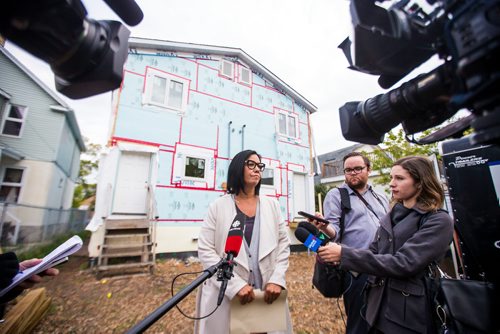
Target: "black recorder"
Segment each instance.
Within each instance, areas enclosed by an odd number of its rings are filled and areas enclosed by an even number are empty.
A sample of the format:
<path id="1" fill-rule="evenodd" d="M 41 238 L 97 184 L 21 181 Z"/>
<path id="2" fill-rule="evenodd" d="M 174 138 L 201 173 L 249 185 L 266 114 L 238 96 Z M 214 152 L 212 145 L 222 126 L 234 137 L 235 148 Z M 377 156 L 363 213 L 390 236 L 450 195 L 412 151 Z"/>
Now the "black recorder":
<path id="1" fill-rule="evenodd" d="M 301 211 L 298 211 L 298 214 L 306 218 L 318 221 L 319 222 L 323 223 L 327 225 L 330 223 L 329 221 L 323 218 L 316 216 L 312 214 Z"/>

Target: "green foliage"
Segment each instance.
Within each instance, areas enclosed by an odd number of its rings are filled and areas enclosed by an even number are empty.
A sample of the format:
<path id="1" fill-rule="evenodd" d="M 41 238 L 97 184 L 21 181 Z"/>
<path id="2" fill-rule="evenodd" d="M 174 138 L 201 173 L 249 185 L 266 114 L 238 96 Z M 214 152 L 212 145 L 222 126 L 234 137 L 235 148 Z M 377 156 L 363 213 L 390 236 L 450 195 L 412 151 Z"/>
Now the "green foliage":
<path id="1" fill-rule="evenodd" d="M 323 201 L 327 193 L 327 192 L 331 189 L 324 184 L 318 184 L 316 185 L 315 186 L 315 211 L 318 212 L 319 212 L 319 205 L 318 198 L 318 194 L 321 193 L 321 200 Z"/>
<path id="2" fill-rule="evenodd" d="M 78 235 L 83 240 L 90 238 L 91 232 L 86 230 L 84 230 L 77 233 L 69 233 L 60 235 L 53 239 L 49 243 L 33 247 L 25 251 L 20 252 L 16 254 L 20 262 L 28 259 L 37 258 L 42 258 L 44 257 L 61 244 L 66 241 L 74 235 Z"/>
<path id="3" fill-rule="evenodd" d="M 393 162 L 403 157 L 416 155 L 421 156 L 429 156 L 434 154 L 438 155 L 437 143 L 426 145 L 419 145 L 408 142 L 405 138 L 405 135 L 403 129 L 399 129 L 399 131 L 395 133 L 391 131 L 387 134 L 383 143 L 379 147 L 369 154 L 372 164 L 372 170 L 379 173 L 380 177 L 374 180 L 375 184 L 387 185 L 390 180 L 389 172 Z M 436 129 L 430 129 L 423 132 L 422 135 L 428 135 Z"/>
<path id="4" fill-rule="evenodd" d="M 72 207 L 77 208 L 80 206 L 83 201 L 95 195 L 96 191 L 96 184 L 92 183 L 88 183 L 88 177 L 92 175 L 97 170 L 98 164 L 97 157 L 101 149 L 101 145 L 89 143 L 87 138 L 84 138 L 87 149 L 80 161 L 80 168 L 76 186 L 74 192 Z M 90 208 L 90 210 L 93 210 L 93 203 Z"/>

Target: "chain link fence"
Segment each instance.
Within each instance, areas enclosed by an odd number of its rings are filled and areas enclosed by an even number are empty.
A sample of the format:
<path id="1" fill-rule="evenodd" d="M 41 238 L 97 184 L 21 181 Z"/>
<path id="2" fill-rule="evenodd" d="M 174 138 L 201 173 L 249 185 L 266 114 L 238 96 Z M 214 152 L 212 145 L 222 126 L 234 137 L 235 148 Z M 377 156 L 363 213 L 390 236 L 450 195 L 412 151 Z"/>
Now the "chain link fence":
<path id="1" fill-rule="evenodd" d="M 90 220 L 90 216 L 89 211 L 77 209 L 54 209 L 18 204 L 4 203 L 0 203 L 0 247 L 4 250 L 15 250 L 27 248 L 33 245 L 48 242 L 59 235 L 74 232 L 79 232 L 83 230 Z"/>

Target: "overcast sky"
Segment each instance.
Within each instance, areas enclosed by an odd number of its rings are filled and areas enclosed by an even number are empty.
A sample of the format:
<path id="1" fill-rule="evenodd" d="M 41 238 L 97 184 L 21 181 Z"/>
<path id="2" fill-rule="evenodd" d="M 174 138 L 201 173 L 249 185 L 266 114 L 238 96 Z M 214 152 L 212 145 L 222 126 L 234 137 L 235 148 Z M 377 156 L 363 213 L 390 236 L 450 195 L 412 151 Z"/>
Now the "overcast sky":
<path id="1" fill-rule="evenodd" d="M 317 154 L 321 154 L 354 144 L 345 140 L 342 136 L 338 115 L 338 108 L 348 101 L 365 99 L 383 92 L 376 82 L 376 77 L 347 69 L 348 63 L 338 45 L 350 34 L 351 22 L 349 11 L 349 2 L 345 0 L 253 0 L 249 1 L 231 0 L 136 0 L 144 13 L 144 19 L 138 26 L 129 27 L 132 36 L 165 40 L 241 48 L 316 106 L 318 110 L 311 118 Z M 107 137 L 111 95 L 107 93 L 81 100 L 71 100 L 61 95 L 75 111 L 82 134 L 94 143 L 105 144 Z M 7 41 L 6 48 L 25 64 L 42 80 L 55 91 L 53 75 L 48 66 Z M 89 17 L 95 19 L 118 19 L 102 0 L 88 0 L 83 2 L 87 9 Z"/>

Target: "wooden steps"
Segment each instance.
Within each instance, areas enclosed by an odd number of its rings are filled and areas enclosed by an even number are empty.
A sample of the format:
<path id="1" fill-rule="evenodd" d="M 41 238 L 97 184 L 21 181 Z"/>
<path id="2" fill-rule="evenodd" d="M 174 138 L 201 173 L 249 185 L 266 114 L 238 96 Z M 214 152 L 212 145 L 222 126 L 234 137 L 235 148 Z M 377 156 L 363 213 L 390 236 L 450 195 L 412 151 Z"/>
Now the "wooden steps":
<path id="1" fill-rule="evenodd" d="M 151 273 L 154 271 L 154 264 L 153 243 L 149 219 L 145 217 L 138 216 L 114 216 L 112 215 L 105 220 L 105 233 L 103 243 L 100 248 L 100 253 L 96 269 L 98 278 L 105 276 L 120 275 L 148 271 Z"/>

